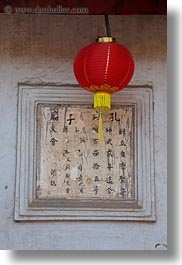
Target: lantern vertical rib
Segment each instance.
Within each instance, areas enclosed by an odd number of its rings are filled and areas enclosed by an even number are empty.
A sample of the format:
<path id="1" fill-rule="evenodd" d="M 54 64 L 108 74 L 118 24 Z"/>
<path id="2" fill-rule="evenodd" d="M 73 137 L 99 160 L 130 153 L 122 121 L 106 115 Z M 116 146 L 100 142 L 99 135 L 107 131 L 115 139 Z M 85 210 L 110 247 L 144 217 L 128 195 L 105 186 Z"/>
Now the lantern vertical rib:
<path id="1" fill-rule="evenodd" d="M 108 69 L 110 56 L 110 45 L 108 44 L 107 56 L 106 61 L 106 65 L 104 78 L 104 82 L 108 81 L 107 80 Z"/>

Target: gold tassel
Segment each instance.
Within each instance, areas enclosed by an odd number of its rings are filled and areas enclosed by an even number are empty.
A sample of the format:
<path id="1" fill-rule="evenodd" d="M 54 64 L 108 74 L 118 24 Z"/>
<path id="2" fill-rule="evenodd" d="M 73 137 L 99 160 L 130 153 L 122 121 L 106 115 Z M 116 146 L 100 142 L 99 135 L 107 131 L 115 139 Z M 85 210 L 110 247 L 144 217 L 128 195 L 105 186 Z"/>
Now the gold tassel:
<path id="1" fill-rule="evenodd" d="M 94 95 L 94 108 L 97 109 L 103 110 L 108 109 L 110 109 L 110 94 L 106 92 L 96 92 Z"/>
<path id="2" fill-rule="evenodd" d="M 102 123 L 102 116 L 103 112 L 101 110 L 111 109 L 110 108 L 110 94 L 106 92 L 96 92 L 94 95 L 94 107 L 95 109 L 99 109 L 100 110 L 99 113 L 99 121 L 98 134 L 98 138 L 100 141 L 103 140 L 103 136 Z"/>
<path id="3" fill-rule="evenodd" d="M 101 142 L 103 140 L 103 136 L 102 125 L 102 114 L 103 114 L 100 110 L 99 115 L 99 121 L 98 134 L 98 138 Z"/>

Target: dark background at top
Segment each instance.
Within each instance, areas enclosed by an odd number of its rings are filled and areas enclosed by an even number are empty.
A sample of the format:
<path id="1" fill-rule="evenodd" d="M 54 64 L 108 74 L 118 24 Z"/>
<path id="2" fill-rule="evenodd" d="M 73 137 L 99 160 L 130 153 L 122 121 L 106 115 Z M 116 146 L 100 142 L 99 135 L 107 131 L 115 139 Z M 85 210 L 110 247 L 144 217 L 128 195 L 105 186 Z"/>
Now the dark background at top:
<path id="1" fill-rule="evenodd" d="M 0 12 L 4 14 L 4 8 L 7 4 L 13 7 L 29 7 L 34 8 L 38 6 L 41 7 L 49 7 L 47 6 L 55 7 L 59 5 L 63 7 L 75 8 L 82 7 L 87 7 L 89 10 L 89 14 L 93 15 L 110 14 L 117 15 L 121 14 L 125 15 L 134 14 L 167 14 L 167 0 L 107 0 L 51 0 L 53 1 L 47 0 L 13 0 L 15 1 L 7 0 L 0 0 Z"/>

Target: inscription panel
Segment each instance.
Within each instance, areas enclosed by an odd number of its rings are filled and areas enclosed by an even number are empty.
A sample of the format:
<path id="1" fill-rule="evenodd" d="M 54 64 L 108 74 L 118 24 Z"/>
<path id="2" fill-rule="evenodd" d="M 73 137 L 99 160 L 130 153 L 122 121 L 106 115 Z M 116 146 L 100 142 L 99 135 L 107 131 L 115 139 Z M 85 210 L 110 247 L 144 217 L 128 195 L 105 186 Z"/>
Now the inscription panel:
<path id="1" fill-rule="evenodd" d="M 38 123 L 39 133 L 38 148 L 40 148 L 40 163 L 38 164 L 37 185 L 37 197 L 40 199 L 45 198 L 88 199 L 110 199 L 129 200 L 134 199 L 134 172 L 133 168 L 134 164 L 134 142 L 133 144 L 134 130 L 133 126 L 134 120 L 134 106 L 120 106 L 114 107 L 109 111 L 104 111 L 103 116 L 103 141 L 98 141 L 98 123 L 99 117 L 98 112 L 93 109 L 91 105 L 72 106 L 64 105 L 55 105 L 55 106 L 40 104 L 38 107 Z"/>
<path id="2" fill-rule="evenodd" d="M 153 154 L 153 94 L 151 84 L 145 85 L 131 86 L 116 94 L 112 95 L 112 109 L 103 113 L 103 141 L 98 141 L 98 113 L 93 108 L 93 95 L 75 85 L 45 86 L 19 84 L 17 147 L 16 189 L 15 200 L 15 221 L 49 220 L 114 220 L 155 221 L 154 175 Z"/>

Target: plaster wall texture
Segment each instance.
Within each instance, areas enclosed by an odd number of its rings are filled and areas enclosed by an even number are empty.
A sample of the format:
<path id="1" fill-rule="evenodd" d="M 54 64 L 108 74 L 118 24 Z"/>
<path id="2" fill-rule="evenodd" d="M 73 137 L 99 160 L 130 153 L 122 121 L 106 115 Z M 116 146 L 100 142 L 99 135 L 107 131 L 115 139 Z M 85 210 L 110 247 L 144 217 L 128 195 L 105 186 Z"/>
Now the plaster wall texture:
<path id="1" fill-rule="evenodd" d="M 60 222 L 14 222 L 14 200 L 15 186 L 16 152 L 17 104 L 18 83 L 35 84 L 77 84 L 72 69 L 73 60 L 79 49 L 95 40 L 96 36 L 105 34 L 103 16 L 94 16 L 20 15 L 12 15 L 0 14 L 0 111 L 1 115 L 0 122 L 0 192 L 1 196 L 0 203 L 0 249 L 47 250 L 65 249 L 82 250 L 113 250 L 117 249 L 128 250 L 154 250 L 157 243 L 167 243 L 167 149 L 167 94 L 166 61 L 166 16 L 151 15 L 133 16 L 110 16 L 110 22 L 113 37 L 116 37 L 118 42 L 126 46 L 134 56 L 136 68 L 132 83 L 138 82 L 142 84 L 152 81 L 154 90 L 154 144 L 156 208 L 156 222 L 147 223 L 143 222 L 129 222 L 125 221 L 115 222 L 78 221 Z"/>

